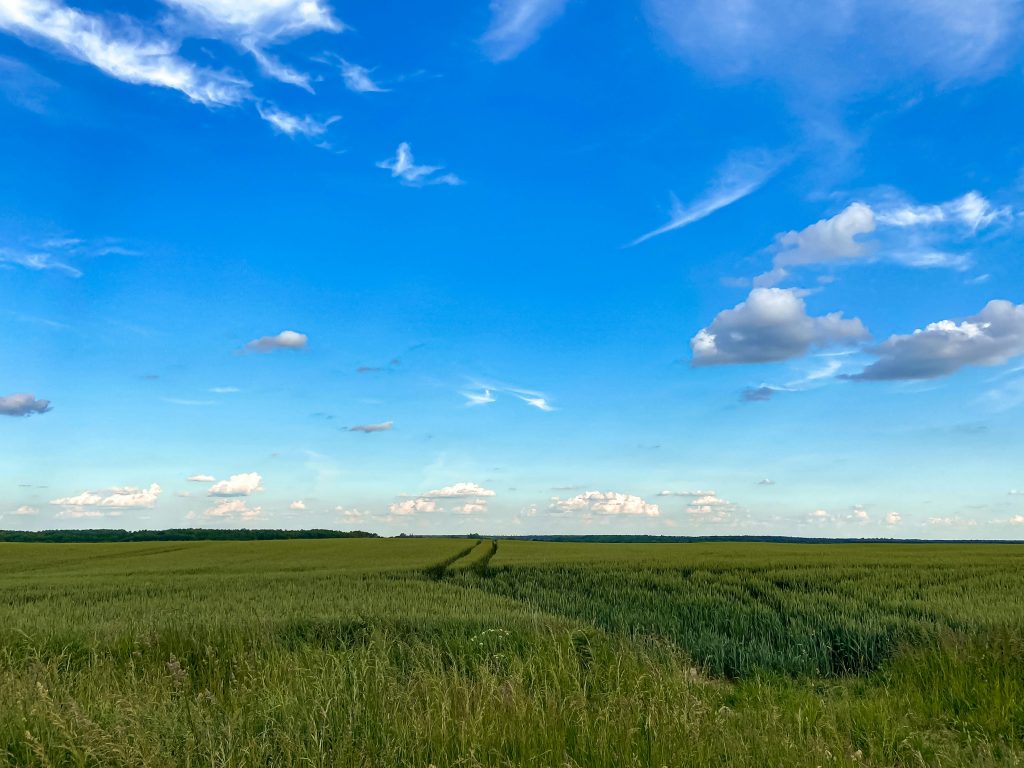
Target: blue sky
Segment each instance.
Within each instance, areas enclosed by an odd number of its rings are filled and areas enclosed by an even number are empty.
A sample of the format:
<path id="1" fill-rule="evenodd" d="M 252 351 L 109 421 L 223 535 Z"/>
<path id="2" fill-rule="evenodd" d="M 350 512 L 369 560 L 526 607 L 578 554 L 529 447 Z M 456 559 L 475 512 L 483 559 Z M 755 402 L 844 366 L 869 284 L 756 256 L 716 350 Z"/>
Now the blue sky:
<path id="1" fill-rule="evenodd" d="M 1023 9 L 1018 1 L 809 3 L 544 0 L 459 0 L 449 3 L 199 0 L 65 4 L 57 0 L 0 0 L 0 400 L 0 527 L 354 527 L 381 532 L 760 534 L 1019 538 L 1024 530 L 1024 265 L 1020 251 L 1024 197 Z"/>

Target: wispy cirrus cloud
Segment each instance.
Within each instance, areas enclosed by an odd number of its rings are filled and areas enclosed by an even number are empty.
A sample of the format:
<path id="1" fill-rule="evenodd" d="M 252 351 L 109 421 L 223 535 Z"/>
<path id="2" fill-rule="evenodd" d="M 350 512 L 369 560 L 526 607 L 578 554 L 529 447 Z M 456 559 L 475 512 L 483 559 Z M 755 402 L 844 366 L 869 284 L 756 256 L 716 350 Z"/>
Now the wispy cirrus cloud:
<path id="1" fill-rule="evenodd" d="M 1011 61 L 1010 54 L 1020 47 L 1020 5 L 1002 0 L 977 0 L 969 4 L 942 2 L 893 3 L 877 0 L 850 3 L 843 0 L 826 0 L 811 4 L 796 1 L 756 0 L 734 3 L 699 0 L 684 3 L 673 0 L 645 0 L 648 19 L 691 64 L 718 77 L 735 80 L 769 80 L 778 83 L 791 98 L 814 104 L 829 103 L 860 93 L 883 89 L 889 84 L 919 78 L 939 85 L 986 78 L 1004 69 Z"/>
<path id="2" fill-rule="evenodd" d="M 391 90 L 382 87 L 372 79 L 372 71 L 365 67 L 340 58 L 339 63 L 344 83 L 349 90 L 356 93 L 383 93 Z"/>
<path id="3" fill-rule="evenodd" d="M 313 92 L 310 76 L 285 63 L 269 52 L 269 48 L 296 38 L 319 32 L 337 33 L 343 31 L 345 25 L 336 18 L 329 4 L 320 0 L 163 0 L 164 4 L 178 13 L 173 20 L 181 35 L 212 37 L 226 41 L 251 54 L 263 73 L 269 77 Z"/>
<path id="4" fill-rule="evenodd" d="M 54 0 L 5 0 L 0 6 L 0 29 L 32 43 L 59 49 L 72 57 L 92 65 L 109 76 L 128 83 L 156 86 L 177 90 L 192 101 L 209 107 L 239 104 L 249 97 L 250 84 L 240 77 L 202 67 L 182 57 L 179 52 L 180 43 L 144 27 L 127 16 L 107 17 L 86 13 Z"/>
<path id="5" fill-rule="evenodd" d="M 689 205 L 683 205 L 673 194 L 670 218 L 667 223 L 633 240 L 626 247 L 634 246 L 653 238 L 684 227 L 701 220 L 755 192 L 776 173 L 783 163 L 782 157 L 763 151 L 735 153 L 719 170 L 713 182 L 703 195 Z"/>
<path id="6" fill-rule="evenodd" d="M 492 0 L 490 4 L 491 14 L 491 23 L 479 42 L 491 61 L 499 62 L 513 59 L 537 40 L 541 32 L 562 14 L 567 4 L 567 0 Z"/>
<path id="7" fill-rule="evenodd" d="M 261 118 L 272 125 L 279 132 L 291 137 L 299 135 L 311 138 L 323 135 L 333 123 L 342 120 L 340 116 L 335 115 L 321 121 L 309 116 L 297 116 L 286 112 L 272 105 L 266 104 L 257 106 L 257 110 Z"/>
<path id="8" fill-rule="evenodd" d="M 435 185 L 443 185 L 458 186 L 464 182 L 453 173 L 439 173 L 444 170 L 444 166 L 416 165 L 410 146 L 408 142 L 402 142 L 397 148 L 394 158 L 376 162 L 376 167 L 390 171 L 392 177 L 400 180 L 403 185 L 417 187 Z"/>
<path id="9" fill-rule="evenodd" d="M 73 237 L 49 237 L 18 245 L 10 245 L 0 246 L 0 267 L 19 267 L 33 271 L 53 271 L 60 272 L 75 278 L 81 277 L 84 272 L 75 264 L 84 260 L 106 256 L 136 256 L 138 252 L 123 245 L 122 241 L 112 238 L 89 240 Z"/>
<path id="10" fill-rule="evenodd" d="M 466 400 L 467 407 L 488 405 L 496 402 L 499 394 L 506 394 L 518 399 L 529 406 L 545 412 L 551 412 L 557 410 L 551 403 L 549 396 L 542 392 L 498 384 L 477 384 L 475 388 L 459 392 Z"/>

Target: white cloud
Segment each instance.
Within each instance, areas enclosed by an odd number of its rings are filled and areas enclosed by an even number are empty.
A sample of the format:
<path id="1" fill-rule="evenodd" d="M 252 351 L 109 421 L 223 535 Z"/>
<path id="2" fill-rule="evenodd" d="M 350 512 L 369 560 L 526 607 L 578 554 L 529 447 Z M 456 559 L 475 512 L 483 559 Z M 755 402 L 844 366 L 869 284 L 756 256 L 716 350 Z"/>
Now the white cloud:
<path id="1" fill-rule="evenodd" d="M 209 391 L 216 394 L 230 394 L 237 393 L 241 391 L 238 387 L 225 386 L 221 386 L 219 387 L 212 387 Z"/>
<path id="2" fill-rule="evenodd" d="M 774 175 L 780 166 L 779 159 L 764 152 L 736 153 L 719 171 L 712 185 L 703 196 L 688 206 L 684 206 L 673 195 L 673 204 L 669 222 L 658 228 L 641 236 L 628 244 L 634 246 L 650 239 L 701 220 L 751 194 L 759 188 Z"/>
<path id="3" fill-rule="evenodd" d="M 861 523 L 866 523 L 870 521 L 870 515 L 864 507 L 860 505 L 854 505 L 851 509 L 846 519 L 849 521 Z"/>
<path id="4" fill-rule="evenodd" d="M 776 484 L 775 481 L 768 478 L 765 478 L 757 481 L 757 485 L 764 486 L 771 486 Z"/>
<path id="5" fill-rule="evenodd" d="M 836 215 L 819 221 L 799 231 L 790 231 L 778 235 L 774 246 L 773 269 L 755 279 L 755 286 L 775 285 L 788 277 L 790 268 L 804 266 L 836 266 L 885 260 L 916 268 L 938 268 L 965 269 L 972 263 L 969 254 L 959 251 L 960 244 L 980 230 L 1012 220 L 1012 210 L 1007 207 L 996 207 L 977 192 L 972 191 L 956 199 L 936 205 L 916 205 L 892 196 L 873 206 L 863 202 L 853 202 Z"/>
<path id="6" fill-rule="evenodd" d="M 1014 215 L 1009 207 L 997 207 L 976 191 L 971 191 L 964 195 L 945 203 L 934 205 L 925 205 L 903 204 L 878 213 L 878 223 L 896 227 L 908 227 L 929 226 L 945 223 L 959 224 L 972 232 L 988 227 L 996 223 L 1008 221 Z"/>
<path id="7" fill-rule="evenodd" d="M 271 124 L 276 130 L 289 136 L 301 135 L 308 137 L 315 137 L 324 134 L 330 125 L 340 120 L 340 116 L 333 116 L 323 121 L 319 121 L 309 116 L 299 117 L 285 112 L 271 105 L 258 105 L 257 110 L 262 119 Z"/>
<path id="8" fill-rule="evenodd" d="M 437 174 L 443 170 L 443 166 L 416 165 L 412 154 L 410 145 L 406 142 L 402 142 L 398 147 L 394 158 L 377 162 L 376 167 L 391 171 L 391 177 L 400 179 L 403 185 L 417 187 L 428 185 L 460 185 L 463 181 L 451 173 Z"/>
<path id="9" fill-rule="evenodd" d="M 51 410 L 50 401 L 42 399 L 36 399 L 33 394 L 19 393 L 6 396 L 0 396 L 0 415 L 7 416 L 21 417 L 45 413 Z"/>
<path id="10" fill-rule="evenodd" d="M 943 517 L 929 517 L 926 523 L 931 526 L 942 527 L 972 527 L 977 525 L 977 521 L 973 519 L 967 519 L 957 516 L 947 516 Z"/>
<path id="11" fill-rule="evenodd" d="M 340 63 L 343 80 L 348 89 L 357 93 L 381 93 L 390 90 L 381 87 L 372 79 L 370 70 L 365 67 L 341 59 Z"/>
<path id="12" fill-rule="evenodd" d="M 296 511 L 303 511 L 307 509 L 305 502 L 302 500 L 297 500 L 289 503 L 289 509 Z"/>
<path id="13" fill-rule="evenodd" d="M 20 249 L 5 247 L 0 247 L 0 264 L 16 265 L 34 271 L 59 271 L 76 278 L 82 276 L 81 270 L 67 263 L 61 256 L 57 256 L 50 252 L 42 250 Z"/>
<path id="14" fill-rule="evenodd" d="M 263 490 L 261 473 L 251 472 L 232 475 L 229 479 L 217 482 L 209 488 L 207 495 L 225 497 L 248 496 Z"/>
<path id="15" fill-rule="evenodd" d="M 217 502 L 205 512 L 205 517 L 226 520 L 238 519 L 244 521 L 259 519 L 263 516 L 262 507 L 249 507 L 243 499 L 225 499 Z"/>
<path id="16" fill-rule="evenodd" d="M 249 83 L 239 77 L 201 67 L 179 56 L 176 42 L 141 28 L 137 23 L 125 16 L 106 18 L 73 9 L 56 0 L 5 0 L 0 6 L 0 28 L 30 42 L 54 46 L 71 56 L 94 66 L 108 75 L 128 83 L 150 85 L 177 90 L 193 101 L 208 106 L 235 105 L 249 97 Z"/>
<path id="17" fill-rule="evenodd" d="M 463 392 L 462 394 L 467 400 L 466 405 L 469 406 L 483 405 L 495 402 L 496 400 L 490 389 L 485 389 L 481 392 Z"/>
<path id="18" fill-rule="evenodd" d="M 1009 524 L 1014 525 L 1024 525 L 1024 515 L 1019 514 L 1011 516 L 1008 520 Z"/>
<path id="19" fill-rule="evenodd" d="M 27 505 L 21 505 L 12 514 L 16 516 L 33 516 L 38 514 L 39 512 L 38 508 Z"/>
<path id="20" fill-rule="evenodd" d="M 511 386 L 490 384 L 486 385 L 480 384 L 480 392 L 466 391 L 460 393 L 467 399 L 466 406 L 488 405 L 497 401 L 496 395 L 502 393 L 511 395 L 530 406 L 545 412 L 552 412 L 556 410 L 545 393 Z"/>
<path id="21" fill-rule="evenodd" d="M 306 349 L 308 342 L 308 337 L 304 334 L 289 330 L 285 330 L 274 336 L 265 336 L 248 342 L 244 347 L 245 351 L 260 353 L 267 353 L 282 349 L 295 350 Z"/>
<path id="22" fill-rule="evenodd" d="M 939 84 L 986 77 L 1001 70 L 1009 61 L 1008 53 L 1019 46 L 1020 5 L 1004 0 L 974 0 L 971 4 L 938 0 L 894 4 L 885 0 L 801 2 L 797 0 L 743 0 L 739 2 L 646 0 L 647 17 L 691 64 L 718 77 L 778 82 L 792 99 L 813 103 L 829 103 L 865 92 L 884 89 L 890 83 L 904 84 L 920 78 Z"/>
<path id="23" fill-rule="evenodd" d="M 162 492 L 160 484 L 153 483 L 148 488 L 126 487 L 114 487 L 103 493 L 92 491 L 84 491 L 78 495 L 54 499 L 48 502 L 52 505 L 71 508 L 102 507 L 128 509 L 152 509 L 156 504 Z"/>
<path id="24" fill-rule="evenodd" d="M 886 514 L 885 520 L 886 524 L 891 526 L 900 524 L 902 521 L 902 517 L 900 513 L 896 512 L 890 512 Z"/>
<path id="25" fill-rule="evenodd" d="M 465 502 L 452 508 L 452 511 L 459 514 L 480 514 L 486 512 L 488 508 L 488 502 L 484 499 L 477 499 Z"/>
<path id="26" fill-rule="evenodd" d="M 343 522 L 350 523 L 354 523 L 365 519 L 370 516 L 370 512 L 365 510 L 361 510 L 357 508 L 346 508 L 340 505 L 335 508 L 335 512 L 340 515 Z"/>
<path id="27" fill-rule="evenodd" d="M 438 506 L 436 501 L 432 499 L 420 498 L 415 498 L 398 501 L 389 505 L 389 510 L 392 515 L 401 516 L 410 516 L 422 512 L 430 513 L 438 511 Z"/>
<path id="28" fill-rule="evenodd" d="M 642 516 L 655 517 L 661 514 L 660 506 L 650 503 L 638 496 L 610 491 L 588 491 L 566 499 L 552 497 L 549 508 L 555 512 L 568 512 L 580 514 L 584 516 Z"/>
<path id="29" fill-rule="evenodd" d="M 345 26 L 335 18 L 329 5 L 321 0 L 162 0 L 165 4 L 180 11 L 183 17 L 179 22 L 189 34 L 213 37 L 229 41 L 252 54 L 263 72 L 268 76 L 312 92 L 309 76 L 290 67 L 265 50 L 272 45 L 316 32 L 341 32 Z"/>
<path id="30" fill-rule="evenodd" d="M 203 474 L 197 474 L 191 476 L 187 478 L 188 481 L 193 482 L 207 483 L 208 482 L 215 482 L 216 478 L 211 475 Z"/>
<path id="31" fill-rule="evenodd" d="M 718 496 L 713 490 L 693 499 L 687 505 L 687 512 L 694 521 L 714 523 L 722 523 L 730 521 L 733 515 L 738 509 L 737 505 Z"/>
<path id="32" fill-rule="evenodd" d="M 568 0 L 491 0 L 490 7 L 492 16 L 490 25 L 480 41 L 489 58 L 496 62 L 511 60 L 536 41 L 542 31 L 562 14 Z"/>
<path id="33" fill-rule="evenodd" d="M 693 491 L 689 490 L 680 491 L 662 490 L 656 495 L 659 497 L 681 497 L 694 498 L 714 495 L 714 491 L 697 490 Z"/>
<path id="34" fill-rule="evenodd" d="M 360 432 L 368 434 L 373 433 L 388 431 L 392 430 L 394 425 L 392 421 L 386 421 L 386 422 L 362 425 L 358 425 L 348 428 L 348 431 L 355 432 Z"/>
<path id="35" fill-rule="evenodd" d="M 847 378 L 863 380 L 909 379 L 929 379 L 948 375 L 967 365 L 991 366 L 1005 363 L 1011 359 L 1024 354 L 1024 304 L 1016 305 L 1004 300 L 992 300 L 979 313 L 960 322 L 945 320 L 933 323 L 908 335 L 895 335 L 867 351 L 879 358 L 860 372 Z"/>
<path id="36" fill-rule="evenodd" d="M 493 497 L 497 493 L 493 490 L 484 488 L 476 483 L 468 482 L 461 482 L 453 485 L 430 491 L 420 495 L 426 498 L 456 498 L 472 496 L 479 497 Z"/>
<path id="37" fill-rule="evenodd" d="M 869 334 L 859 319 L 844 319 L 841 312 L 815 317 L 807 315 L 803 292 L 794 289 L 754 288 L 746 300 L 734 308 L 720 312 L 709 326 L 699 331 L 692 339 L 693 365 L 741 364 L 780 361 L 804 355 L 814 346 L 821 347 L 833 344 L 848 344 L 866 339 Z"/>

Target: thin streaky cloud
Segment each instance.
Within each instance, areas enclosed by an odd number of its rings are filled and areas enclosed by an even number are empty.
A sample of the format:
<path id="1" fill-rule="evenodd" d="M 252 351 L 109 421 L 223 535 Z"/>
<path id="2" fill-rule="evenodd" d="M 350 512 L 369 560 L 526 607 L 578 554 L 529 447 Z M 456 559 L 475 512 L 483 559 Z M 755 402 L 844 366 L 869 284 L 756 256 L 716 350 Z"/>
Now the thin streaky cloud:
<path id="1" fill-rule="evenodd" d="M 341 58 L 340 63 L 343 80 L 348 90 L 358 93 L 383 93 L 391 90 L 382 87 L 372 79 L 370 69 L 348 61 Z"/>
<path id="2" fill-rule="evenodd" d="M 388 431 L 392 430 L 394 425 L 392 421 L 385 421 L 387 422 L 359 425 L 353 426 L 348 428 L 348 431 L 353 432 L 360 432 L 366 434 Z"/>
<path id="3" fill-rule="evenodd" d="M 488 57 L 496 63 L 513 59 L 537 40 L 541 32 L 562 14 L 567 4 L 567 0 L 492 0 L 490 6 L 492 17 L 490 26 L 481 39 L 480 43 Z"/>
<path id="4" fill-rule="evenodd" d="M 116 31 L 100 16 L 82 12 L 54 0 L 5 0 L 0 5 L 0 28 L 30 43 L 59 48 L 72 57 L 92 65 L 109 76 L 128 83 L 163 87 L 179 91 L 192 101 L 209 107 L 238 104 L 249 97 L 250 84 L 245 80 L 227 73 L 203 68 L 181 57 L 178 52 L 178 43 L 163 36 L 143 29 L 131 19 L 123 16 L 121 25 Z"/>
<path id="5" fill-rule="evenodd" d="M 782 165 L 780 159 L 765 152 L 739 153 L 730 158 L 720 170 L 711 186 L 704 195 L 688 206 L 684 206 L 674 195 L 670 221 L 628 243 L 627 247 L 635 246 L 650 239 L 687 226 L 701 220 L 755 192 L 775 174 Z"/>

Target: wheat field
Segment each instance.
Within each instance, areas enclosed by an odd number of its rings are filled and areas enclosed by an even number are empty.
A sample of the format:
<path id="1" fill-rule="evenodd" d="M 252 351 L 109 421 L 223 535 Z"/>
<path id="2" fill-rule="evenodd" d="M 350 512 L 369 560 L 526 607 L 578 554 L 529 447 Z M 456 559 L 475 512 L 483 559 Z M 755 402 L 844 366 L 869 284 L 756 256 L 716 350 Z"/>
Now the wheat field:
<path id="1" fill-rule="evenodd" d="M 1009 766 L 1024 764 L 1024 548 L 1007 545 L 613 544 L 437 539 L 344 539 L 340 540 L 86 544 L 0 544 L 0 762 L 14 766 L 577 766 Z"/>

